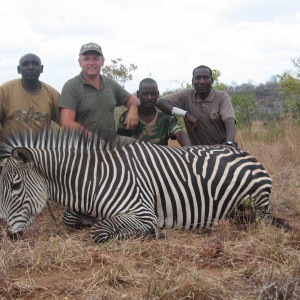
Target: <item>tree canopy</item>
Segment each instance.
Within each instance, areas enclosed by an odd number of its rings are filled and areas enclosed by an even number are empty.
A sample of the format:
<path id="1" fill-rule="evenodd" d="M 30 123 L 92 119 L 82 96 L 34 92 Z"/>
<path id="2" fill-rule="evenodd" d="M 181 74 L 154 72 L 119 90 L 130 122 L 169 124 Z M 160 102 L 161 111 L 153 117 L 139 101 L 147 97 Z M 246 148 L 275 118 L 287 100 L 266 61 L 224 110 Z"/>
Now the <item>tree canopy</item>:
<path id="1" fill-rule="evenodd" d="M 131 63 L 127 66 L 123 65 L 121 57 L 116 59 L 111 59 L 111 64 L 103 67 L 102 69 L 102 73 L 107 76 L 113 79 L 117 82 L 124 87 L 126 82 L 133 79 L 133 77 L 132 72 L 136 71 L 138 67 L 135 65 Z"/>
<path id="2" fill-rule="evenodd" d="M 300 57 L 292 59 L 292 61 L 296 70 L 295 72 L 289 71 L 285 71 L 282 75 L 278 75 L 279 79 L 279 90 L 283 92 L 286 97 L 284 105 L 284 112 L 290 117 L 294 119 L 300 120 Z"/>

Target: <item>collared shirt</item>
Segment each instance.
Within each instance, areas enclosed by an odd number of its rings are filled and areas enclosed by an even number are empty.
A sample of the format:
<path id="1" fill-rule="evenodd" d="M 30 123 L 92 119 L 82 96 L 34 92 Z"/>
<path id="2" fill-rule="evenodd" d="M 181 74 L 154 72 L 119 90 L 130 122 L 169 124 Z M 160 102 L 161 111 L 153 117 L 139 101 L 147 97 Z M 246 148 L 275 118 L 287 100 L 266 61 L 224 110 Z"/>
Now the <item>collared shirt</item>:
<path id="1" fill-rule="evenodd" d="M 211 89 L 211 90 L 207 98 L 203 100 L 198 97 L 194 89 L 186 89 L 161 97 L 165 100 L 178 107 L 187 111 L 199 120 L 199 127 L 195 132 L 185 118 L 185 123 L 187 132 L 193 145 L 210 145 L 219 144 L 226 136 L 225 126 L 223 121 L 229 118 L 235 118 L 232 103 L 229 95 L 225 92 Z"/>
<path id="2" fill-rule="evenodd" d="M 114 117 L 114 111 L 117 106 L 125 105 L 130 95 L 127 91 L 111 78 L 103 75 L 100 76 L 100 89 L 98 90 L 86 82 L 81 72 L 79 75 L 66 82 L 62 90 L 58 106 L 61 108 L 67 108 L 76 112 L 76 117 L 75 121 L 81 124 L 89 130 L 96 132 L 101 132 L 102 137 L 105 138 L 109 137 L 111 138 L 116 136 L 116 127 Z"/>

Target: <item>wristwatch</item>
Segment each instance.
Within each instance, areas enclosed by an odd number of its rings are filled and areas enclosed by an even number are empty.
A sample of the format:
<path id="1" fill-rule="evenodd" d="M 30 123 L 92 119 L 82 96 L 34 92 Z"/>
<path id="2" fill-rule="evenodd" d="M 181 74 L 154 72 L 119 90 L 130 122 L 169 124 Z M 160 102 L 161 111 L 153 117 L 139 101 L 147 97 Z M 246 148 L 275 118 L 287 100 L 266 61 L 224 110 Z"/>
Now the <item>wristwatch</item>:
<path id="1" fill-rule="evenodd" d="M 236 142 L 230 141 L 226 141 L 225 145 L 231 146 L 234 147 L 238 147 L 238 144 Z"/>

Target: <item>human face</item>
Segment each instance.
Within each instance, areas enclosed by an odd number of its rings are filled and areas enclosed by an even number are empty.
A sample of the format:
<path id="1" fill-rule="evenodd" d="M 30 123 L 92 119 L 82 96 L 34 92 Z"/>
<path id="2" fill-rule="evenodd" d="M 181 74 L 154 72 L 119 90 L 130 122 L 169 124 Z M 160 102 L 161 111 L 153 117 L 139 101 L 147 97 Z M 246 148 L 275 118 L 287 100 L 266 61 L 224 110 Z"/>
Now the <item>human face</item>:
<path id="1" fill-rule="evenodd" d="M 140 100 L 140 105 L 144 107 L 145 108 L 151 108 L 155 105 L 158 98 L 159 94 L 158 88 L 156 84 L 152 82 L 148 83 L 142 83 L 138 92 L 137 95 Z"/>
<path id="2" fill-rule="evenodd" d="M 84 54 L 80 55 L 79 60 L 79 64 L 82 69 L 83 74 L 88 77 L 94 77 L 99 76 L 102 65 L 103 67 L 104 61 L 104 57 L 92 51 L 91 52 L 87 52 Z"/>
<path id="3" fill-rule="evenodd" d="M 38 81 L 40 75 L 43 71 L 43 66 L 41 65 L 41 61 L 39 57 L 33 54 L 27 54 L 21 58 L 19 62 L 19 66 L 17 68 L 19 74 L 21 74 L 22 78 L 23 79 L 27 81 Z"/>
<path id="4" fill-rule="evenodd" d="M 213 81 L 212 76 L 211 78 L 210 71 L 206 68 L 199 68 L 195 70 L 194 75 L 192 81 L 192 83 L 197 93 L 202 94 L 208 94 L 210 91 Z"/>

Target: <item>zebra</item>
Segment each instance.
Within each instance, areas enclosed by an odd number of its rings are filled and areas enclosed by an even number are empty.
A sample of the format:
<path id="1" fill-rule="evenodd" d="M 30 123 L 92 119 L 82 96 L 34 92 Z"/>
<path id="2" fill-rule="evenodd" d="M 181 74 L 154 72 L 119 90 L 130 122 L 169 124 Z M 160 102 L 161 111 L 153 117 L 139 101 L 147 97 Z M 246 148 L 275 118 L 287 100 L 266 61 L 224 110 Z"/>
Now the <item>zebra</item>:
<path id="1" fill-rule="evenodd" d="M 255 210 L 265 215 L 269 215 L 269 201 L 272 185 L 272 180 L 262 164 L 248 153 L 237 148 L 223 145 L 179 147 L 162 146 L 138 141 L 124 146 L 111 146 L 109 142 L 102 140 L 100 136 L 87 135 L 75 130 L 45 128 L 41 132 L 26 131 L 22 133 L 15 132 L 0 141 L 0 158 L 4 160 L 0 180 L 0 218 L 5 219 L 8 225 L 7 232 L 11 238 L 19 237 L 32 223 L 34 219 L 44 208 L 49 199 L 58 202 L 69 209 L 63 217 L 65 223 L 69 225 L 80 226 L 83 219 L 91 220 L 91 239 L 98 244 L 113 239 L 126 239 L 147 236 L 160 229 L 174 228 L 188 230 L 208 228 L 225 218 L 231 217 L 233 213 L 247 199 L 252 201 Z"/>

